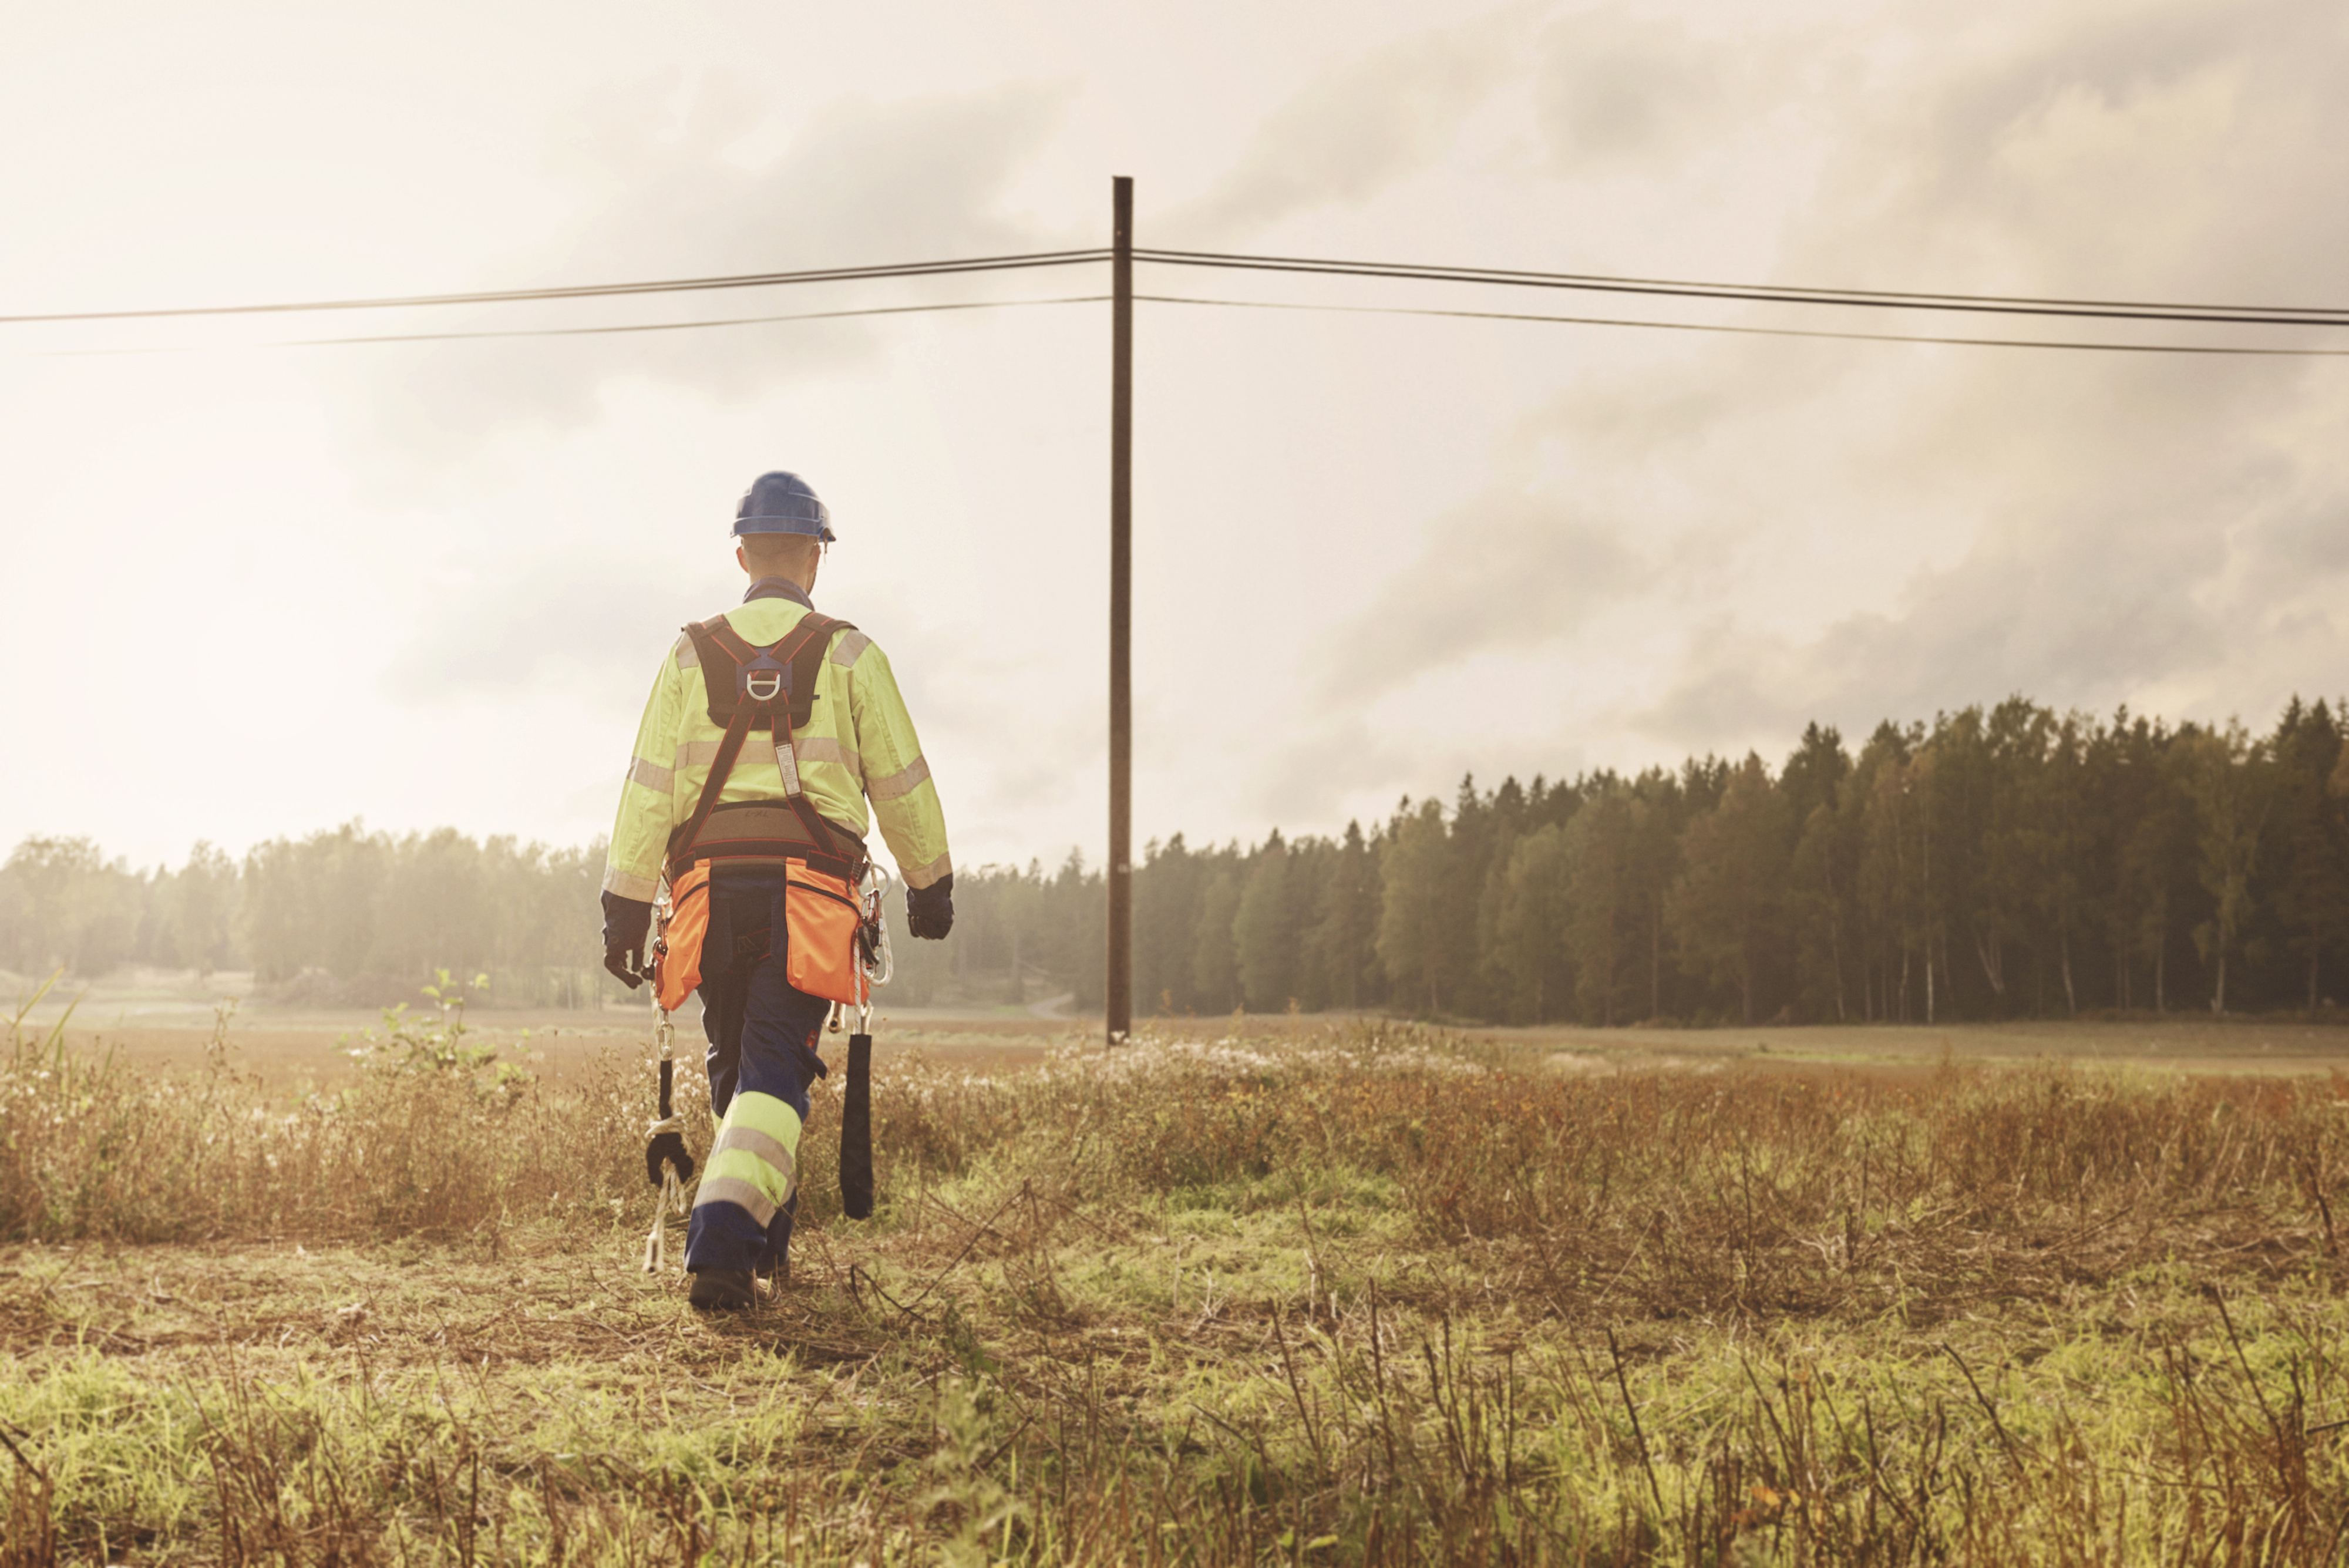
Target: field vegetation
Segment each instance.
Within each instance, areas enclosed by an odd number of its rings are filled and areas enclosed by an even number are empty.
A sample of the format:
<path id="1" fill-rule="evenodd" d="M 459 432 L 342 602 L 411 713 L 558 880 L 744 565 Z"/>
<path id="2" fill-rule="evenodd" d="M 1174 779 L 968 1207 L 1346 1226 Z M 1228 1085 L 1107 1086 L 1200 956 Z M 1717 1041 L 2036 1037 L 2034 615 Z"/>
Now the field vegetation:
<path id="1" fill-rule="evenodd" d="M 140 1073 L 17 1021 L 0 1063 L 0 1427 L 8 1563 L 2334 1563 L 2349 1536 L 2349 1393 L 2338 1226 L 2349 1159 L 2349 1079 L 2233 1080 L 2075 1066 L 1607 1071 L 1405 1024 L 1156 1034 L 1113 1054 L 1071 1041 L 1040 1067 L 992 1077 L 885 1053 L 874 1099 L 881 1213 L 860 1225 L 838 1213 L 832 1085 L 818 1085 L 792 1282 L 750 1314 L 709 1321 L 685 1309 L 680 1280 L 637 1270 L 651 1201 L 638 1158 L 652 1076 L 642 1049 L 541 1082 L 465 1028 L 460 1008 L 425 1007 L 359 1044 L 359 1071 L 295 1106 L 265 1103 L 225 1023 L 202 1071 Z"/>

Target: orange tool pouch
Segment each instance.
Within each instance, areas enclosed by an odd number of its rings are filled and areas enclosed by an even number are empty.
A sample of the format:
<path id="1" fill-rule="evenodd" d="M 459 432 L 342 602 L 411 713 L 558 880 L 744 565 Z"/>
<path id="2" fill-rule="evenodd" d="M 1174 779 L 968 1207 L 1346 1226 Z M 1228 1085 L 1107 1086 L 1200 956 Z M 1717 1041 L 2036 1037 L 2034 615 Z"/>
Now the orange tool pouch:
<path id="1" fill-rule="evenodd" d="M 863 916 L 854 888 L 847 879 L 809 867 L 804 860 L 787 861 L 787 889 L 784 898 L 786 969 L 789 984 L 802 992 L 852 1006 L 861 1002 L 857 937 Z"/>
<path id="2" fill-rule="evenodd" d="M 656 946 L 656 993 L 660 1008 L 673 1012 L 681 1009 L 701 981 L 703 949 L 710 920 L 709 866 L 705 862 L 689 867 L 669 889 L 670 908 Z"/>

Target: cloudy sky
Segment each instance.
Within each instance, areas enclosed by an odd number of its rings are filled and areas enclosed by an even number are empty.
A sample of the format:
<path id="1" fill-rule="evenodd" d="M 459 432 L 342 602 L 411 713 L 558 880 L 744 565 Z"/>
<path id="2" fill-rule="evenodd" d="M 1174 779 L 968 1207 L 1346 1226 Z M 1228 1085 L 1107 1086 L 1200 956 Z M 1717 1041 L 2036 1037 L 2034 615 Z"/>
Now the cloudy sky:
<path id="1" fill-rule="evenodd" d="M 1447 4 L 765 5 L 95 4 L 14 10 L 0 55 L 0 314 L 348 297 L 929 259 L 1105 244 L 1112 174 L 1134 176 L 1143 244 L 1702 279 L 1961 292 L 2349 307 L 2349 12 L 2333 0 Z M 660 322 L 1102 293 L 1098 268 L 977 278 L 344 315 L 0 327 L 0 656 L 10 677 L 0 837 L 83 833 L 146 864 L 346 821 L 581 841 L 606 828 L 643 694 L 678 627 L 739 597 L 726 528 L 750 476 L 789 466 L 818 486 L 842 531 L 817 597 L 889 649 L 916 715 L 963 864 L 1103 845 L 1107 307 L 1079 303 L 610 336 L 279 348 L 288 338 Z M 2266 721 L 2289 695 L 2349 688 L 2349 361 L 2034 351 L 1155 303 L 1137 321 L 1137 837 L 1329 830 L 1457 782 L 1785 748 L 1809 718 L 1846 731 L 2021 691 L 2058 704 Z M 1515 311 L 1743 326 L 2349 348 L 2349 332 L 1970 319 L 1148 268 L 1144 293 L 1277 304 Z"/>

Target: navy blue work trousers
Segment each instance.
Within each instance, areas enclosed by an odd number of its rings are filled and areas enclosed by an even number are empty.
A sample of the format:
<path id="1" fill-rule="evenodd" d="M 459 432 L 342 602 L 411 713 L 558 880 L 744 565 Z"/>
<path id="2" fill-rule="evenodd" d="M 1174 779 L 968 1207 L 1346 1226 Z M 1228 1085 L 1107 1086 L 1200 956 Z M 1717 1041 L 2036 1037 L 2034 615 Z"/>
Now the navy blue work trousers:
<path id="1" fill-rule="evenodd" d="M 722 1119 L 738 1091 L 761 1093 L 786 1102 L 805 1124 L 810 1110 L 809 1085 L 827 1070 L 814 1047 L 831 1003 L 792 988 L 785 977 L 781 882 L 746 876 L 725 886 L 712 903 L 700 988 L 713 1117 Z M 790 1198 L 762 1228 L 749 1212 L 732 1203 L 700 1203 L 693 1209 L 687 1246 L 687 1270 L 780 1271 L 786 1259 L 797 1196 L 796 1177 Z"/>

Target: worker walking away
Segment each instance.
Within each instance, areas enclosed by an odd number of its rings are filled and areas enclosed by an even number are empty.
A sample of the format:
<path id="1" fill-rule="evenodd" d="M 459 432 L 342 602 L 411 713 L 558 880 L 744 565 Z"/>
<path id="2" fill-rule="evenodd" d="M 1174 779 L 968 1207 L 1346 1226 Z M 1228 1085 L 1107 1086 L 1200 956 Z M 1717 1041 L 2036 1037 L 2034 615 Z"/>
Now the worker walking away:
<path id="1" fill-rule="evenodd" d="M 906 888 L 907 925 L 914 937 L 940 940 L 952 927 L 952 876 L 940 800 L 886 656 L 861 629 L 816 613 L 812 596 L 833 533 L 826 507 L 796 474 L 764 473 L 742 497 L 733 526 L 737 562 L 751 580 L 740 606 L 686 628 L 661 666 L 640 725 L 610 845 L 602 896 L 606 967 L 632 988 L 656 972 L 663 1007 L 677 1007 L 693 988 L 701 995 L 716 1137 L 690 1217 L 686 1260 L 694 1307 L 725 1311 L 753 1305 L 761 1277 L 779 1286 L 785 1273 L 809 1085 L 827 1070 L 814 1046 L 833 1002 L 855 999 L 868 801 Z M 667 894 L 667 928 L 654 965 L 643 956 L 657 898 Z"/>

